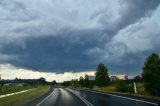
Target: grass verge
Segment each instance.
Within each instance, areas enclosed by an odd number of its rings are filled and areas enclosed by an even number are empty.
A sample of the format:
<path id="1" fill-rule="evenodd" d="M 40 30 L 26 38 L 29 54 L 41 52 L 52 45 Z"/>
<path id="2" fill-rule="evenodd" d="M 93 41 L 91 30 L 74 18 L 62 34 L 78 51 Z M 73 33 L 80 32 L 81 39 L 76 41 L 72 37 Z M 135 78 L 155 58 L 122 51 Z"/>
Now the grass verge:
<path id="1" fill-rule="evenodd" d="M 109 93 L 121 95 L 126 96 L 132 96 L 144 98 L 149 99 L 155 99 L 160 101 L 160 97 L 158 96 L 153 96 L 146 92 L 143 84 L 141 83 L 137 83 L 137 89 L 138 93 L 136 94 L 133 92 L 117 92 L 116 89 L 116 84 L 113 84 L 105 87 L 101 87 L 93 86 L 95 87 L 91 89 L 89 88 L 82 87 L 82 89 L 92 90 L 104 92 Z"/>
<path id="2" fill-rule="evenodd" d="M 15 95 L 2 98 L 0 98 L 0 106 L 22 106 L 36 98 L 42 95 L 48 91 L 49 89 L 49 87 L 47 86 L 38 86 L 40 87 L 36 87 L 38 88 L 30 91 Z"/>
<path id="3" fill-rule="evenodd" d="M 143 84 L 141 83 L 137 83 L 137 87 L 138 93 L 136 94 L 133 92 L 117 92 L 115 89 L 115 85 L 111 85 L 106 87 L 95 87 L 91 90 L 101 91 L 104 92 L 108 92 L 117 94 L 121 94 L 125 96 L 125 95 L 128 96 L 126 95 L 141 97 L 151 99 L 155 99 L 160 100 L 160 97 L 156 96 L 153 96 L 146 92 Z"/>
<path id="4" fill-rule="evenodd" d="M 21 91 L 24 90 L 35 88 L 32 86 L 0 86 L 0 95 L 8 94 Z"/>

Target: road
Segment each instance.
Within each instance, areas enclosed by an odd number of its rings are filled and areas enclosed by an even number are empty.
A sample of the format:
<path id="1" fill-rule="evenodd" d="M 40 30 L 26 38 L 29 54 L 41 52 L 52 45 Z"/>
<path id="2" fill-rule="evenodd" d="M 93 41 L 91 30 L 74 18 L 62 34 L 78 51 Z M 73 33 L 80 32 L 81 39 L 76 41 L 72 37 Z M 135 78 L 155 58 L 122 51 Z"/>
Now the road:
<path id="1" fill-rule="evenodd" d="M 29 105 L 32 106 L 155 106 L 159 104 L 155 103 L 154 103 L 146 101 L 135 99 L 110 94 L 97 92 L 93 91 L 69 89 L 69 88 L 64 89 L 62 88 L 56 88 L 48 94 L 46 97 L 41 100 L 35 102 L 31 102 L 33 103 Z"/>

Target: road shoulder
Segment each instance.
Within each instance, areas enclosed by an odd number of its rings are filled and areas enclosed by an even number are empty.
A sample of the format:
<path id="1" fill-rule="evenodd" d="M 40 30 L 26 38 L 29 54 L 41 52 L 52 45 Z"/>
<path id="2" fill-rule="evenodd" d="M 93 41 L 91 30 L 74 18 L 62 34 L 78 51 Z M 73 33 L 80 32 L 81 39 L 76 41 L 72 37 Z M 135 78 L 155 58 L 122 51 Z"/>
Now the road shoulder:
<path id="1" fill-rule="evenodd" d="M 104 91 L 106 92 L 102 91 L 87 89 L 77 88 L 73 88 L 71 89 L 78 90 L 87 91 L 101 94 L 106 95 L 113 95 L 114 96 L 127 98 L 135 100 L 143 101 L 151 103 L 159 104 L 160 106 L 160 100 L 158 99 L 146 98 L 146 97 L 131 95 L 132 94 L 127 94 L 115 92 L 108 92 Z"/>
<path id="2" fill-rule="evenodd" d="M 52 88 L 50 88 L 47 92 L 35 98 L 31 101 L 25 104 L 24 106 L 35 106 L 42 101 L 48 96 L 51 95 L 49 94 L 55 90 Z"/>

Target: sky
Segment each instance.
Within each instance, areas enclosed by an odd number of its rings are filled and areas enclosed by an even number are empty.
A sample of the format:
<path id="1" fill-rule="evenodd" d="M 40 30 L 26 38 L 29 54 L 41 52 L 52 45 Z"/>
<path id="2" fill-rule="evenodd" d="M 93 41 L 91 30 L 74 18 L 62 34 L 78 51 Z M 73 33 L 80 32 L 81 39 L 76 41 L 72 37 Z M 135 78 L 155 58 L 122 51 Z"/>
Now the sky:
<path id="1" fill-rule="evenodd" d="M 146 58 L 153 52 L 160 54 L 160 23 L 159 19 L 160 15 L 160 0 L 11 0 L 0 0 L 0 73 L 4 79 L 11 79 L 16 77 L 25 78 L 45 77 L 49 81 L 53 80 L 62 81 L 77 78 L 86 74 L 90 74 L 93 75 L 96 68 L 99 63 L 104 63 L 107 67 L 109 71 L 109 74 L 119 74 L 136 75 L 141 74 L 143 65 Z"/>

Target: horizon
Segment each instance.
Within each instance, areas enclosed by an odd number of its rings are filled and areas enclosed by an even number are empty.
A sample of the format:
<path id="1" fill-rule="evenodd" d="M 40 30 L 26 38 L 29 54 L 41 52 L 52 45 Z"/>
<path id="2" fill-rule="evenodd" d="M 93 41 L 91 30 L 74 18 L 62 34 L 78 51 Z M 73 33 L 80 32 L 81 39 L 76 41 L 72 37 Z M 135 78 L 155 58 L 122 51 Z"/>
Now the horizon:
<path id="1" fill-rule="evenodd" d="M 62 83 L 64 81 L 69 81 L 73 79 L 78 79 L 82 76 L 83 78 L 86 74 L 90 76 L 95 76 L 95 74 L 96 70 L 92 71 L 86 71 L 82 72 L 84 71 L 78 73 L 76 72 L 71 71 L 67 71 L 62 74 L 63 73 L 44 72 L 35 71 L 31 70 L 18 69 L 17 68 L 12 66 L 12 69 L 13 70 L 8 70 L 6 71 L 1 74 L 0 73 L 1 77 L 1 80 L 14 80 L 15 78 L 22 79 L 38 79 L 42 77 L 46 79 L 46 81 L 52 82 L 54 80 L 57 82 Z M 140 76 L 139 75 L 141 76 L 141 74 L 131 75 L 123 73 L 118 73 L 114 74 L 109 74 L 110 78 L 111 76 L 126 75 L 128 76 L 128 79 L 132 79 L 136 76 Z M 22 72 L 24 75 L 20 74 L 22 73 L 19 74 L 19 72 Z M 29 77 L 25 75 L 34 75 L 33 76 L 29 76 Z M 9 67 L 11 67 L 11 65 L 8 64 Z M 59 76 L 55 78 L 54 78 L 55 76 Z M 0 64 L 0 68 L 2 67 Z M 7 74 L 9 73 L 12 75 Z M 14 72 L 11 72 L 12 71 Z M 36 75 L 38 76 L 35 76 Z"/>

